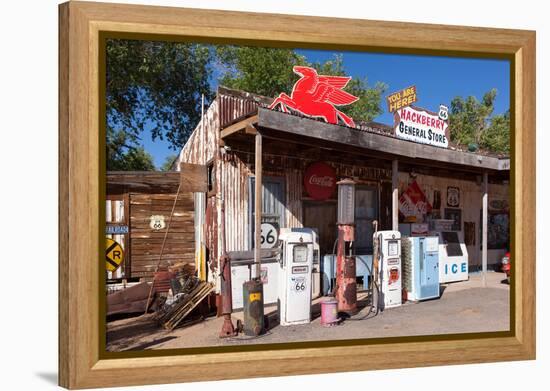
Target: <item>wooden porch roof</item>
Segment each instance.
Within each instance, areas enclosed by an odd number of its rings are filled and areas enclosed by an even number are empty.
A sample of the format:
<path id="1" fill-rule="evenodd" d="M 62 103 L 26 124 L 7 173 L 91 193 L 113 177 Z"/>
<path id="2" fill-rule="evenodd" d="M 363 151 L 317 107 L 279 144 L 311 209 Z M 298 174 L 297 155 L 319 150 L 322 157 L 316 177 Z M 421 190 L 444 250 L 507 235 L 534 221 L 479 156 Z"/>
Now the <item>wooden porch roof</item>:
<path id="1" fill-rule="evenodd" d="M 505 173 L 510 170 L 510 159 L 487 155 L 437 147 L 429 145 L 417 143 L 381 133 L 355 129 L 344 126 L 331 124 L 309 118 L 258 107 L 256 112 L 227 127 L 221 131 L 221 138 L 227 141 L 230 136 L 238 134 L 253 134 L 257 130 L 266 137 L 278 138 L 298 143 L 306 143 L 310 145 L 359 153 L 368 153 L 389 160 L 396 159 L 422 165 L 442 166 L 476 172 L 491 171 Z"/>

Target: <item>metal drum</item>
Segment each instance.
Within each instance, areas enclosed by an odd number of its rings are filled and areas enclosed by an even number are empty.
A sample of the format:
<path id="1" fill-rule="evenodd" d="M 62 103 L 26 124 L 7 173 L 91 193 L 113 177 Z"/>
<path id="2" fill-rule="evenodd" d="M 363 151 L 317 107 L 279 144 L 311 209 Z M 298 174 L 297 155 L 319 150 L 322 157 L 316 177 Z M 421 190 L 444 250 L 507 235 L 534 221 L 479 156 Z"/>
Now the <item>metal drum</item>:
<path id="1" fill-rule="evenodd" d="M 335 325 L 339 322 L 338 313 L 338 302 L 335 298 L 332 298 L 322 301 L 321 306 L 321 325 L 327 327 Z"/>
<path id="2" fill-rule="evenodd" d="M 244 334 L 250 336 L 257 336 L 263 333 L 265 328 L 264 323 L 263 287 L 261 280 L 251 280 L 244 283 L 243 286 L 244 323 L 243 328 Z"/>

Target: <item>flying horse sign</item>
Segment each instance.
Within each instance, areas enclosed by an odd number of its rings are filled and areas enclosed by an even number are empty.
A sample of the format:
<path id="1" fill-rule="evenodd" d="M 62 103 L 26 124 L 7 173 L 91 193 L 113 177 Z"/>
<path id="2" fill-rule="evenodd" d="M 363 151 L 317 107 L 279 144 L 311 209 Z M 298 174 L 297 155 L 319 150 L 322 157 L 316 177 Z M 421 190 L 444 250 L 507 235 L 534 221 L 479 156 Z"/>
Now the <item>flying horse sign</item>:
<path id="1" fill-rule="evenodd" d="M 314 68 L 302 66 L 294 66 L 293 71 L 301 77 L 294 85 L 290 96 L 282 92 L 272 103 L 268 108 L 273 109 L 279 104 L 283 112 L 288 112 L 289 108 L 310 117 L 323 118 L 326 122 L 337 125 L 340 118 L 347 126 L 356 127 L 353 119 L 334 107 L 339 106 L 348 105 L 360 99 L 342 90 L 350 81 L 352 77 L 332 76 L 318 75 Z"/>

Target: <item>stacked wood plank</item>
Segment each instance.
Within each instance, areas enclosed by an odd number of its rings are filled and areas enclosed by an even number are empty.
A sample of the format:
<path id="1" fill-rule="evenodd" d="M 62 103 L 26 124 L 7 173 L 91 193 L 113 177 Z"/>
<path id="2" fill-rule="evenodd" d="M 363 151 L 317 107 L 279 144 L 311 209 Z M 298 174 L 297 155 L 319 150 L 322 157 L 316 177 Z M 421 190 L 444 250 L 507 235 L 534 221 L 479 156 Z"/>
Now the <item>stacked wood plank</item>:
<path id="1" fill-rule="evenodd" d="M 158 312 L 155 318 L 165 329 L 172 330 L 178 326 L 191 312 L 196 306 L 210 294 L 214 288 L 213 284 L 209 282 L 198 281 L 190 291 L 191 292 L 185 293 L 189 286 L 184 286 L 183 291 L 175 302 L 161 311 Z"/>

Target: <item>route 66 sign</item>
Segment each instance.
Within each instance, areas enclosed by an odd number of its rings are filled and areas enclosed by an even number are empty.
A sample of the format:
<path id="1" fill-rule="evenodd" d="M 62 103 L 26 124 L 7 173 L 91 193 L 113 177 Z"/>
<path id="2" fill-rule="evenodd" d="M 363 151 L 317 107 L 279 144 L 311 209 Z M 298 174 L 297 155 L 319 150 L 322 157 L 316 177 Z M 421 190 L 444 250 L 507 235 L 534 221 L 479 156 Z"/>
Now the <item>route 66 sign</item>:
<path id="1" fill-rule="evenodd" d="M 447 190 L 447 205 L 450 207 L 458 207 L 460 203 L 460 191 L 458 187 L 448 187 Z"/>
<path id="2" fill-rule="evenodd" d="M 261 248 L 271 248 L 275 247 L 278 243 L 278 228 L 279 228 L 277 223 L 265 223 L 265 222 L 261 224 Z"/>
<path id="3" fill-rule="evenodd" d="M 300 293 L 305 291 L 307 287 L 307 283 L 305 277 L 299 277 L 297 278 L 292 278 L 291 289 L 296 292 Z"/>
<path id="4" fill-rule="evenodd" d="M 441 120 L 446 121 L 448 120 L 448 107 L 444 105 L 440 105 L 439 111 L 438 115 Z"/>
<path id="5" fill-rule="evenodd" d="M 160 230 L 164 229 L 166 226 L 165 221 L 165 217 L 162 215 L 152 215 L 150 218 L 150 228 L 157 231 Z"/>

